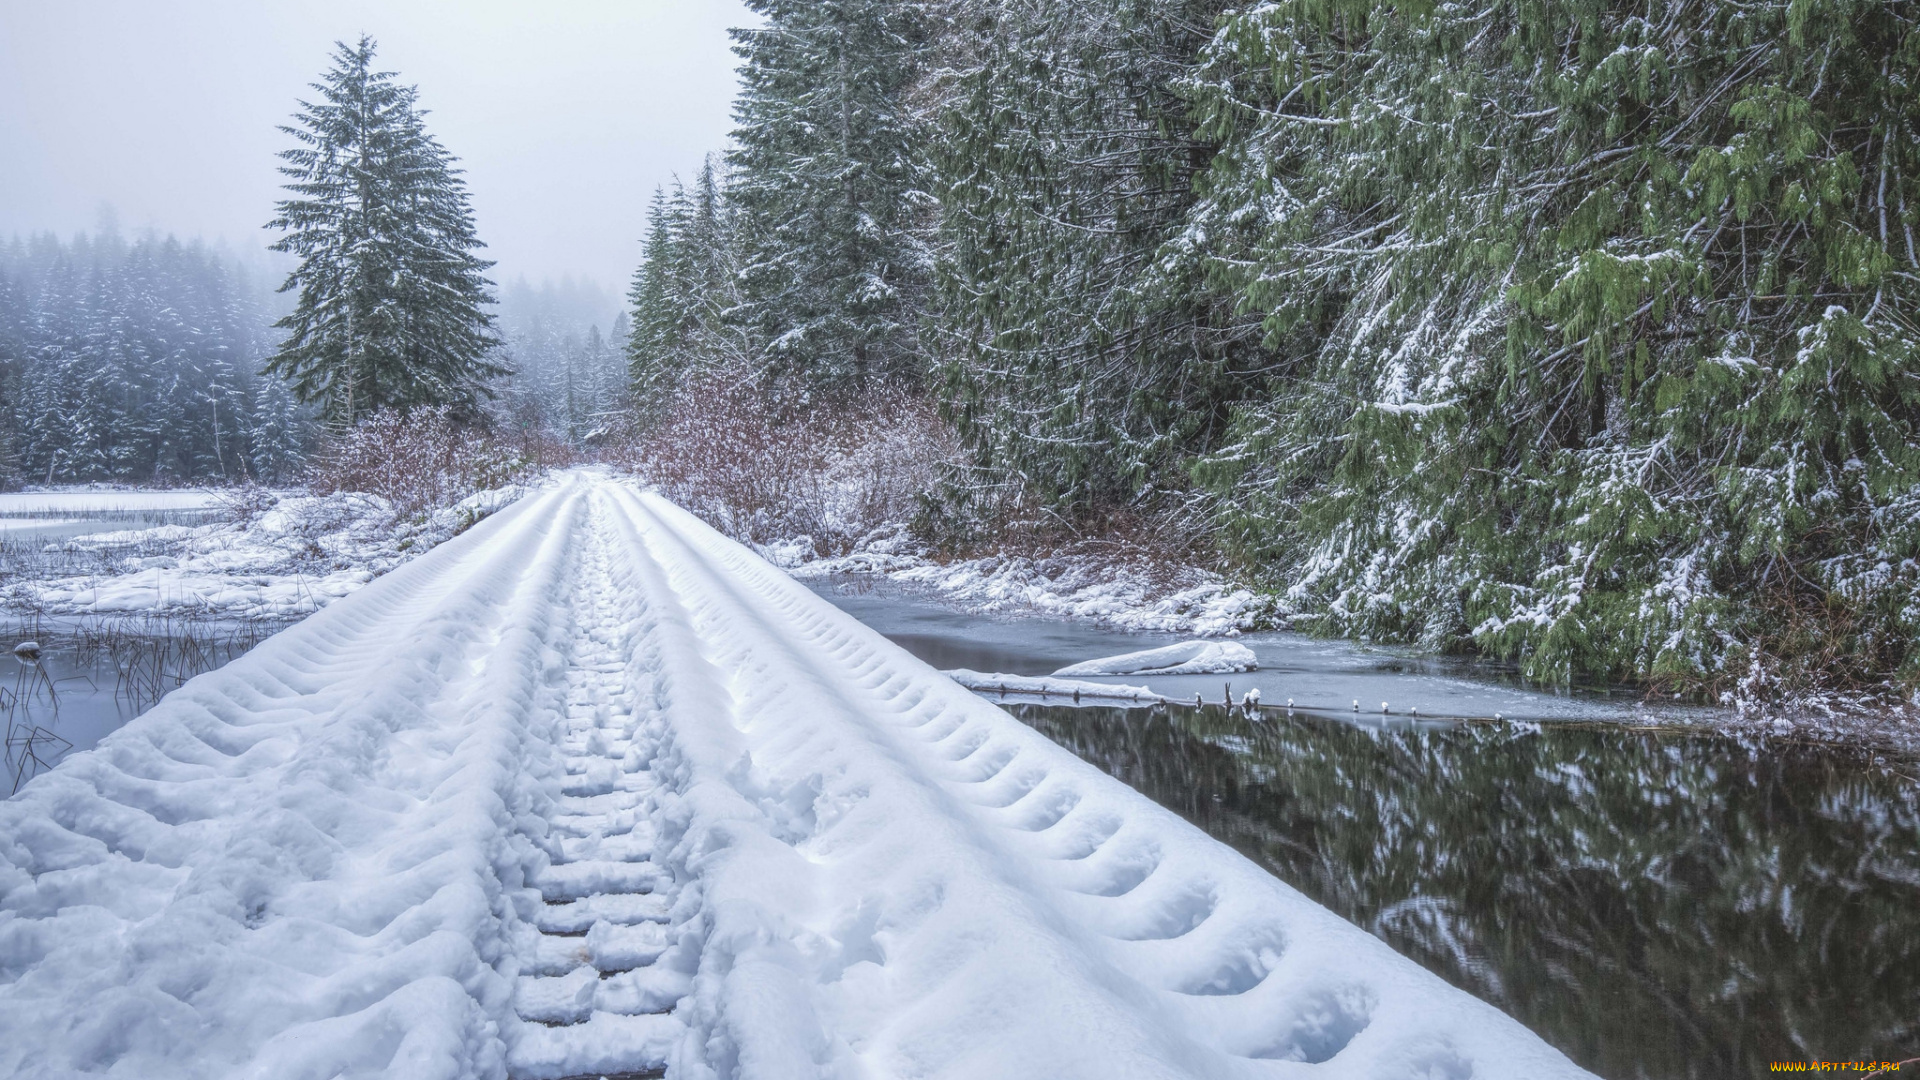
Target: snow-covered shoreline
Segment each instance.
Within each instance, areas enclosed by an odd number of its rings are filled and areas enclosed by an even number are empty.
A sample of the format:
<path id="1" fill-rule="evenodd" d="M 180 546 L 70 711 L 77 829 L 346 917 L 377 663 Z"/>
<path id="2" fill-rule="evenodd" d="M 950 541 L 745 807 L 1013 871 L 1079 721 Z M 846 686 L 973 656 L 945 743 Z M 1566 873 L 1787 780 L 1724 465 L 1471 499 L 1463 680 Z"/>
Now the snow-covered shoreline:
<path id="1" fill-rule="evenodd" d="M 1270 596 L 1259 595 L 1214 572 L 1191 567 L 1144 569 L 1138 564 L 1079 554 L 1044 557 L 1005 555 L 939 562 L 911 541 L 901 525 L 877 530 L 845 556 L 818 557 L 809 537 L 752 547 L 762 556 L 802 582 L 855 576 L 882 580 L 962 613 L 987 617 L 1034 617 L 1081 621 L 1113 629 L 1230 638 L 1249 631 L 1287 628 L 1295 619 Z M 1789 738 L 1888 750 L 1904 754 L 1920 753 L 1920 699 L 1899 701 L 1900 687 L 1890 685 L 1877 694 L 1808 693 L 1785 701 L 1744 700 L 1731 692 L 1713 708 L 1719 719 L 1689 722 L 1684 726 L 1744 738 Z M 1642 726 L 1637 711 L 1626 709 L 1619 722 L 1626 727 Z M 986 684 L 997 687 L 1000 676 L 987 672 Z"/>
<path id="2" fill-rule="evenodd" d="M 1192 567 L 1158 567 L 1086 555 L 995 555 L 942 562 L 926 555 L 907 536 L 903 526 L 879 530 L 845 556 L 817 557 L 810 537 L 754 547 L 758 553 L 800 580 L 858 574 L 877 576 L 923 592 L 960 609 L 982 615 L 1026 615 L 1083 620 L 1121 630 L 1170 632 L 1203 636 L 1220 636 L 1285 624 L 1272 601 L 1214 572 Z"/>
<path id="3" fill-rule="evenodd" d="M 150 1077 L 327 1076 L 534 1079 L 658 1069 L 689 1077 L 1281 1078 L 1301 1072 L 1357 1080 L 1587 1076 L 1512 1019 L 1409 961 L 1155 803 L 986 703 L 662 499 L 577 474 L 189 684 L 149 713 L 0 802 L 0 1073 L 42 1078 L 112 1070 Z"/>
<path id="4" fill-rule="evenodd" d="M 9 495 L 20 508 L 35 507 L 55 496 L 67 496 L 81 510 L 168 509 L 224 510 L 220 520 L 198 525 L 169 524 L 137 529 L 106 528 L 44 545 L 38 554 L 57 569 L 47 574 L 17 574 L 0 589 L 0 607 L 15 615 L 141 615 L 284 620 L 311 614 L 432 548 L 521 497 L 529 489 L 517 486 L 480 492 L 422 516 L 400 515 L 381 497 L 353 492 L 319 496 L 293 492 L 26 492 Z M 90 563 L 88 573 L 62 574 L 57 568 L 63 561 Z"/>

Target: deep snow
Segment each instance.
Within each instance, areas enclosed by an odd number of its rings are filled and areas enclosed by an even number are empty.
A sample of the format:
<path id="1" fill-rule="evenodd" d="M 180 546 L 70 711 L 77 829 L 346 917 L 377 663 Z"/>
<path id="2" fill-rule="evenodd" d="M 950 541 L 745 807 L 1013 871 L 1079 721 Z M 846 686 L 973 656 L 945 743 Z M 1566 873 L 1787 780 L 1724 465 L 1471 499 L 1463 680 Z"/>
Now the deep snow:
<path id="1" fill-rule="evenodd" d="M 1238 642 L 1190 641 L 1085 661 L 1064 667 L 1054 672 L 1055 676 L 1066 677 L 1150 674 L 1176 675 L 1245 672 L 1259 667 L 1254 651 Z"/>
<path id="2" fill-rule="evenodd" d="M 419 519 L 406 518 L 377 496 L 349 492 L 324 496 L 264 493 L 264 504 L 240 518 L 193 526 L 175 524 L 93 532 L 46 545 L 49 560 L 57 565 L 59 553 L 92 555 L 107 571 L 31 578 L 8 585 L 0 602 L 16 611 L 58 615 L 191 615 L 230 618 L 290 618 L 308 614 L 348 594 L 520 497 L 524 489 L 516 487 L 482 492 Z M 92 510 L 173 509 L 219 505 L 208 492 L 108 492 L 17 493 L 37 500 L 69 495 Z"/>
<path id="3" fill-rule="evenodd" d="M 1232 634 L 1282 621 L 1272 603 L 1214 573 L 1191 567 L 1162 568 L 1151 575 L 1135 565 L 1087 556 L 1031 557 L 1002 555 L 940 563 L 918 551 L 902 526 L 892 526 L 861 542 L 852 555 L 816 559 L 810 537 L 760 548 L 759 553 L 797 578 L 814 581 L 849 574 L 874 575 L 927 593 L 973 613 L 988 615 L 1036 615 L 1080 620 L 1120 630 L 1169 632 L 1204 636 Z"/>
<path id="4" fill-rule="evenodd" d="M 575 473 L 171 695 L 159 707 L 0 802 L 0 1075 L 550 1078 L 665 1065 L 670 1077 L 1113 1077 L 1556 1078 L 1588 1075 L 1503 1014 L 1449 985 L 915 659 L 669 503 L 594 473 Z"/>

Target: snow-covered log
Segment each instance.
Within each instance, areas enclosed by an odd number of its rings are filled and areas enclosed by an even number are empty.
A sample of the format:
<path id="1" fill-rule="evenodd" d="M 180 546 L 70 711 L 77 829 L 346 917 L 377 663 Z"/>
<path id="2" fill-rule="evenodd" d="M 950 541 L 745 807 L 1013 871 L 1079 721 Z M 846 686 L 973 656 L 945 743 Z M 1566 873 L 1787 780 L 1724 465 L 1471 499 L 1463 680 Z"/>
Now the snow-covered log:
<path id="1" fill-rule="evenodd" d="M 1064 667 L 1055 672 L 1055 676 L 1070 678 L 1074 677 L 1104 675 L 1229 673 L 1256 670 L 1258 662 L 1254 652 L 1242 643 L 1224 641 L 1189 641 L 1167 646 L 1090 660 Z"/>

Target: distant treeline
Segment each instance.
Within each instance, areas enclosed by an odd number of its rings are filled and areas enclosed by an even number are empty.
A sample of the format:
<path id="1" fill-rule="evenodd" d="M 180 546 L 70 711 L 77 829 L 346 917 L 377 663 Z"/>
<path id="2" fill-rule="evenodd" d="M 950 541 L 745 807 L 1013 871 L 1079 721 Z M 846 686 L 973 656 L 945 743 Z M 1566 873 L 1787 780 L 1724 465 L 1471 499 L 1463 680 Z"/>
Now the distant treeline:
<path id="1" fill-rule="evenodd" d="M 620 311 L 617 297 L 588 282 L 565 278 L 558 282 L 547 281 L 536 287 L 519 278 L 502 290 L 497 323 L 503 346 L 500 360 L 512 373 L 494 383 L 489 413 L 496 424 L 508 424 L 517 429 L 537 429 L 577 447 L 600 441 L 625 416 L 628 398 L 625 346 L 629 331 L 628 315 Z"/>
<path id="2" fill-rule="evenodd" d="M 709 373 L 755 381 L 775 401 L 853 392 L 876 381 L 906 382 L 936 396 L 965 439 L 973 461 L 934 505 L 945 528 L 983 529 L 1020 505 L 1083 521 L 1119 508 L 1187 521 L 1330 631 L 1510 655 L 1540 676 L 1615 675 L 1727 686 L 1916 676 L 1920 572 L 1920 255 L 1920 8 L 1865 0 L 1502 0 L 1474 6 L 1347 0 L 918 0 L 750 0 L 765 24 L 736 34 L 745 78 L 732 151 L 655 201 L 645 263 L 633 282 L 632 373 L 650 409 Z"/>
<path id="3" fill-rule="evenodd" d="M 300 465 L 304 423 L 283 381 L 259 375 L 259 364 L 272 348 L 274 298 L 270 282 L 202 246 L 149 236 L 128 241 L 114 235 L 61 240 L 43 235 L 0 243 L 0 481 L 46 483 L 107 481 L 153 485 L 199 480 L 280 482 L 292 478 Z"/>
<path id="4" fill-rule="evenodd" d="M 314 410 L 297 405 L 284 380 L 260 370 L 285 334 L 272 325 L 289 303 L 273 289 L 280 278 L 201 246 L 172 239 L 42 235 L 0 242 L 0 488 L 26 483 L 297 482 L 319 428 Z M 581 446 L 616 422 L 626 404 L 625 317 L 605 292 L 570 281 L 533 287 L 518 280 L 502 295 L 500 362 L 511 371 L 493 382 L 485 418 L 491 425 L 544 433 Z"/>

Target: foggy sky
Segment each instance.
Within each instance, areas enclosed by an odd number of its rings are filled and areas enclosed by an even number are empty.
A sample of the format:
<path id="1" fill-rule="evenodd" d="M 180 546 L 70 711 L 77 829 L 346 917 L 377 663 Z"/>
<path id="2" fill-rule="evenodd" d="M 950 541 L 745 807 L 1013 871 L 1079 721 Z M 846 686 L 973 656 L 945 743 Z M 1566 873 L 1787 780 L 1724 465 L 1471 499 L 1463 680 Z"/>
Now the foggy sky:
<path id="1" fill-rule="evenodd" d="M 751 19 L 736 0 L 192 0 L 0 0 L 0 237 L 52 228 L 63 235 L 96 227 L 103 204 L 111 206 L 126 234 L 150 228 L 255 252 L 274 238 L 263 226 L 280 194 L 276 152 L 292 144 L 280 130 L 329 61 L 334 41 L 370 32 L 378 41 L 380 67 L 419 87 L 429 129 L 463 164 L 495 281 L 581 276 L 620 292 L 638 261 L 647 199 L 673 172 L 690 178 L 704 153 L 724 147 L 736 77 L 726 29 Z"/>

